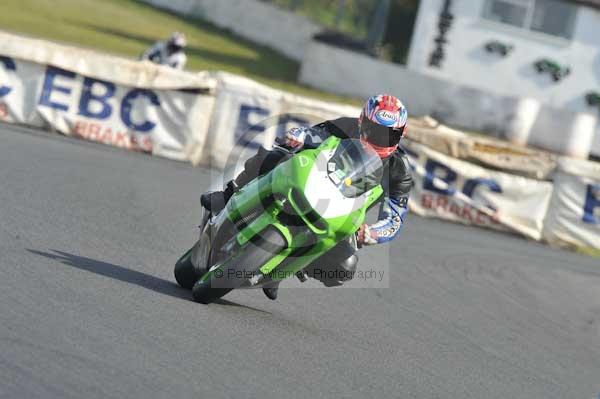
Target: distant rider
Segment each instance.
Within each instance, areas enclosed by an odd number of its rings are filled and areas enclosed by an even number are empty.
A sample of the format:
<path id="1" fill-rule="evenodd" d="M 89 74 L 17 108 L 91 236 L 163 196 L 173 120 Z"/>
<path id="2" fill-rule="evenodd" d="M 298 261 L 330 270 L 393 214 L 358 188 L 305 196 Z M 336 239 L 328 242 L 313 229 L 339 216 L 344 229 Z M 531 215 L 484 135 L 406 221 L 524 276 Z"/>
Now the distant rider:
<path id="1" fill-rule="evenodd" d="M 140 58 L 142 60 L 148 60 L 154 63 L 162 65 L 166 65 L 179 70 L 184 69 L 187 59 L 186 55 L 184 51 L 187 45 L 187 41 L 185 35 L 179 32 L 175 32 L 165 41 L 160 41 L 155 44 L 145 52 L 144 52 Z"/>
<path id="2" fill-rule="evenodd" d="M 290 151 L 296 152 L 304 148 L 314 148 L 330 135 L 342 138 L 356 138 L 373 148 L 383 161 L 384 169 L 382 184 L 384 195 L 380 208 L 378 221 L 371 225 L 363 224 L 355 236 L 340 243 L 319 259 L 317 265 L 306 267 L 305 272 L 311 277 L 318 279 L 327 286 L 341 285 L 345 281 L 351 279 L 356 269 L 358 259 L 355 253 L 360 246 L 384 243 L 392 240 L 397 237 L 405 219 L 412 180 L 408 159 L 404 151 L 398 146 L 407 129 L 407 110 L 399 99 L 390 95 L 378 95 L 371 98 L 365 103 L 359 118 L 342 118 L 326 121 L 312 127 L 291 128 L 282 138 L 278 138 L 277 143 L 273 150 L 269 151 L 261 147 L 256 155 L 246 161 L 245 168 L 236 179 L 228 183 L 224 191 L 211 192 L 201 195 L 202 206 L 216 213 L 222 209 L 235 191 L 257 177 L 270 171 L 280 162 L 289 157 Z M 278 283 L 263 289 L 269 299 L 277 299 Z M 327 273 L 322 272 L 322 268 L 327 268 Z"/>

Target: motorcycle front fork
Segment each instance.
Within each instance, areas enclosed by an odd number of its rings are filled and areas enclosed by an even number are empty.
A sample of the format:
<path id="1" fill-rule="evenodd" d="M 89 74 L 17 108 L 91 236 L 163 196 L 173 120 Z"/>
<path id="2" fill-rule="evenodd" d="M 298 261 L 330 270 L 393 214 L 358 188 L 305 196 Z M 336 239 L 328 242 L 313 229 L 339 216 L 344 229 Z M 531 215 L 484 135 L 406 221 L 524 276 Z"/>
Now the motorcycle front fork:
<path id="1" fill-rule="evenodd" d="M 201 232 L 202 232 L 206 223 L 209 219 L 211 215 L 211 212 L 204 207 L 202 205 L 201 209 L 202 211 L 200 219 L 201 221 L 200 225 L 198 226 Z"/>

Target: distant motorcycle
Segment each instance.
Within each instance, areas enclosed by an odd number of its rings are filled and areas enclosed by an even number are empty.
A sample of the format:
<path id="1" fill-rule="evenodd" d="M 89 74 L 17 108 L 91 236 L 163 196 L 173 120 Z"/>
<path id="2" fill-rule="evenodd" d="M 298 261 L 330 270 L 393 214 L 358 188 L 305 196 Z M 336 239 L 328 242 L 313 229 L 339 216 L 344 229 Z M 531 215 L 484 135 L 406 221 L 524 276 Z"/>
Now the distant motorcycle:
<path id="1" fill-rule="evenodd" d="M 381 183 L 383 167 L 380 157 L 371 149 L 363 145 L 359 140 L 330 137 L 315 149 L 306 149 L 296 154 L 289 154 L 289 158 L 268 173 L 255 179 L 235 193 L 221 212 L 214 214 L 205 210 L 202 219 L 200 238 L 176 263 L 174 273 L 179 286 L 192 290 L 193 298 L 198 302 L 207 304 L 219 299 L 234 289 L 269 285 L 289 277 L 304 276 L 302 270 L 316 261 L 337 244 L 354 236 L 364 221 L 367 209 L 383 195 Z"/>
<path id="2" fill-rule="evenodd" d="M 571 69 L 568 67 L 561 67 L 558 63 L 548 60 L 540 60 L 534 63 L 534 67 L 538 73 L 547 73 L 551 75 L 553 81 L 558 82 L 566 77 L 571 73 Z"/>

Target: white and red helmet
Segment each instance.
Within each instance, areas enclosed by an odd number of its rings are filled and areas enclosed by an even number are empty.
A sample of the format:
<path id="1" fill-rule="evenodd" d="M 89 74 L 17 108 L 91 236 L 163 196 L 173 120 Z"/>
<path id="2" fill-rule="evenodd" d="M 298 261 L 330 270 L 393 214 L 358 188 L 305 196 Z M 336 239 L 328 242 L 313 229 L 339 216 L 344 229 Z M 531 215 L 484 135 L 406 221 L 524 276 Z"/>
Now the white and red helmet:
<path id="1" fill-rule="evenodd" d="M 408 114 L 406 109 L 402 103 L 397 97 L 390 95 L 377 95 L 368 99 L 363 108 L 360 116 L 358 122 L 359 131 L 361 140 L 366 141 L 378 154 L 382 158 L 389 157 L 397 148 L 401 138 L 404 136 L 406 129 Z"/>

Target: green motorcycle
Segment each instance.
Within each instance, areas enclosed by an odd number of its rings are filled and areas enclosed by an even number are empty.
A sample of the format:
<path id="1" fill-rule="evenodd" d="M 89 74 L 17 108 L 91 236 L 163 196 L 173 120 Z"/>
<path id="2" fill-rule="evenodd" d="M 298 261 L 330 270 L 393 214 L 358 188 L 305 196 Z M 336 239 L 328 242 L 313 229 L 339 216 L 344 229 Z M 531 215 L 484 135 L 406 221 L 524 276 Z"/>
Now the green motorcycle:
<path id="1" fill-rule="evenodd" d="M 381 159 L 371 148 L 362 144 L 359 140 L 330 137 L 315 149 L 306 149 L 289 157 L 268 173 L 258 177 L 235 193 L 222 211 L 214 215 L 206 210 L 202 218 L 200 240 L 176 262 L 174 273 L 179 286 L 192 290 L 193 298 L 200 303 L 211 303 L 236 288 L 267 287 L 286 278 L 297 276 L 303 280 L 303 270 L 342 241 L 353 237 L 364 221 L 366 212 L 383 194 L 381 183 L 383 168 Z"/>

